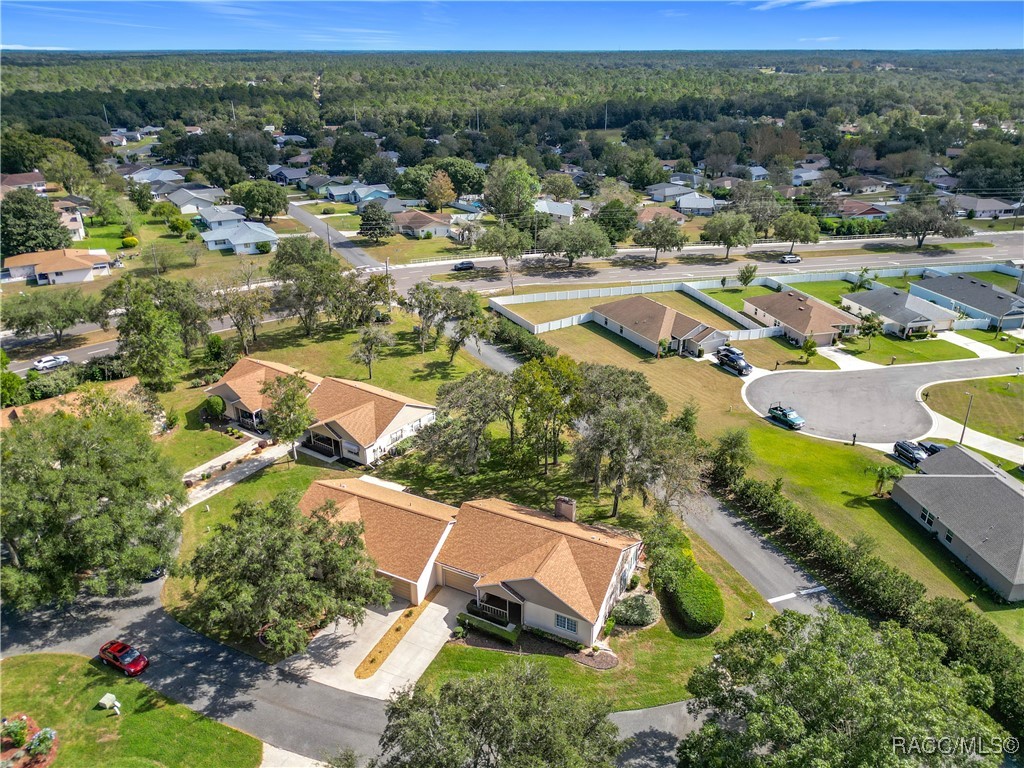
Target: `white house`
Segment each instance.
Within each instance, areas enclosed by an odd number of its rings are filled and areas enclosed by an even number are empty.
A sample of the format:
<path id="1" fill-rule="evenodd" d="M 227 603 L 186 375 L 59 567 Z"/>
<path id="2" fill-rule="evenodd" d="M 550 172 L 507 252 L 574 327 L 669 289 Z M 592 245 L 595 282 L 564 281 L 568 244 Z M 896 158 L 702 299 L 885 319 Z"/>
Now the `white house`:
<path id="1" fill-rule="evenodd" d="M 762 166 L 758 165 L 753 165 L 748 167 L 751 175 L 751 181 L 758 182 L 768 181 L 770 177 L 768 170 Z"/>
<path id="2" fill-rule="evenodd" d="M 151 184 L 155 182 L 180 182 L 184 181 L 184 177 L 175 171 L 165 169 L 147 168 L 126 175 L 126 179 L 141 183 Z"/>
<path id="3" fill-rule="evenodd" d="M 823 178 L 823 174 L 819 170 L 813 169 L 797 169 L 792 172 L 792 184 L 795 186 L 804 186 Z"/>
<path id="4" fill-rule="evenodd" d="M 110 258 L 104 249 L 59 249 L 54 250 L 21 254 L 4 258 L 3 268 L 7 270 L 11 279 L 34 279 L 41 285 L 51 285 L 88 282 L 99 276 L 106 276 L 110 274 Z"/>
<path id="5" fill-rule="evenodd" d="M 659 183 L 646 187 L 645 191 L 651 198 L 654 202 L 661 202 L 674 200 L 681 196 L 694 191 L 686 186 L 678 184 L 668 183 Z"/>
<path id="6" fill-rule="evenodd" d="M 37 170 L 24 173 L 0 174 L 0 187 L 7 189 L 14 189 L 25 188 L 33 190 L 38 195 L 43 195 L 46 191 L 46 182 L 42 173 Z"/>
<path id="7" fill-rule="evenodd" d="M 207 245 L 209 251 L 230 249 L 237 255 L 260 253 L 258 245 L 264 242 L 269 243 L 271 251 L 276 249 L 279 236 L 264 224 L 247 221 L 241 221 L 232 226 L 221 227 L 201 233 L 202 239 Z"/>
<path id="8" fill-rule="evenodd" d="M 86 233 L 82 214 L 76 210 L 59 210 L 60 224 L 71 232 L 73 241 L 77 242 L 85 239 Z"/>
<path id="9" fill-rule="evenodd" d="M 539 213 L 550 215 L 555 223 L 566 224 L 572 223 L 574 215 L 574 210 L 571 203 L 566 203 L 558 202 L 551 200 L 544 199 L 535 201 L 533 206 L 535 211 Z"/>
<path id="10" fill-rule="evenodd" d="M 235 227 L 246 219 L 244 209 L 239 206 L 226 206 L 214 205 L 202 209 L 199 214 L 200 218 L 209 230 L 216 230 Z"/>
<path id="11" fill-rule="evenodd" d="M 958 313 L 939 306 L 925 299 L 887 286 L 870 290 L 842 295 L 843 309 L 862 318 L 874 313 L 882 319 L 884 332 L 900 336 L 905 338 L 913 333 L 920 333 L 952 329 L 954 323 L 959 317 Z"/>
<path id="12" fill-rule="evenodd" d="M 683 214 L 692 215 L 701 215 L 710 216 L 716 211 L 716 202 L 712 197 L 696 192 L 691 192 L 676 198 L 675 208 Z"/>
<path id="13" fill-rule="evenodd" d="M 183 215 L 196 214 L 207 208 L 213 207 L 226 197 L 225 190 L 215 187 L 193 189 L 183 188 L 175 189 L 166 195 L 166 200 L 175 205 Z"/>

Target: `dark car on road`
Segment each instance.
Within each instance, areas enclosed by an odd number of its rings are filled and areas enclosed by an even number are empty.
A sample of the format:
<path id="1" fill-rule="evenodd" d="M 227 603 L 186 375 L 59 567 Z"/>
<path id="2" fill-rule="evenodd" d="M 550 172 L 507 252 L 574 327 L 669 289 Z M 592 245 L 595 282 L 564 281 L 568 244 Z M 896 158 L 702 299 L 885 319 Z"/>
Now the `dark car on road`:
<path id="1" fill-rule="evenodd" d="M 467 261 L 469 260 L 459 262 L 453 265 L 452 270 L 456 272 L 463 271 L 469 271 L 475 269 L 475 265 L 473 261 Z"/>
<path id="2" fill-rule="evenodd" d="M 799 430 L 803 428 L 805 421 L 792 407 L 786 406 L 780 402 L 771 405 L 768 412 L 769 417 L 779 423 L 793 430 Z"/>
<path id="3" fill-rule="evenodd" d="M 914 442 L 908 441 L 899 441 L 894 444 L 893 455 L 902 462 L 912 467 L 916 467 L 919 463 L 927 458 L 930 454 L 923 448 Z"/>
<path id="4" fill-rule="evenodd" d="M 102 646 L 99 653 L 99 658 L 104 665 L 112 666 L 123 671 L 125 675 L 131 677 L 139 675 L 149 664 L 149 660 L 140 651 L 125 643 L 118 641 L 109 641 Z"/>
<path id="5" fill-rule="evenodd" d="M 745 359 L 742 351 L 731 347 L 721 347 L 716 351 L 715 356 L 720 366 L 740 376 L 744 376 L 748 375 L 752 372 L 753 368 Z"/>

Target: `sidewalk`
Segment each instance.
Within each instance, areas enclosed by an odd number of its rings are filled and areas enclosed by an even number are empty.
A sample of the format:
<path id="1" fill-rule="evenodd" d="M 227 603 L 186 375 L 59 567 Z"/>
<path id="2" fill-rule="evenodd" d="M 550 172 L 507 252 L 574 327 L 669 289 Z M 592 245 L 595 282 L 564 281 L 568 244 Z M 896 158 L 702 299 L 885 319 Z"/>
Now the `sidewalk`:
<path id="1" fill-rule="evenodd" d="M 255 473 L 269 466 L 290 452 L 290 445 L 279 444 L 270 446 L 259 455 L 234 466 L 209 480 L 189 490 L 186 508 L 190 508 L 206 500 Z M 215 460 L 215 466 L 220 467 L 224 462 L 224 457 L 233 452 L 229 452 Z"/>
<path id="2" fill-rule="evenodd" d="M 976 449 L 1014 462 L 1018 465 L 1024 464 L 1024 444 L 1017 444 L 1002 440 L 968 428 L 965 435 L 963 444 L 967 447 Z M 959 441 L 963 428 L 962 424 L 929 409 L 935 421 L 935 429 L 929 433 L 929 437 L 937 437 Z"/>
<path id="3" fill-rule="evenodd" d="M 884 367 L 878 364 L 862 360 L 858 356 L 849 354 L 835 347 L 824 347 L 818 349 L 818 354 L 834 362 L 838 365 L 840 370 L 846 371 L 863 370 L 867 370 Z"/>

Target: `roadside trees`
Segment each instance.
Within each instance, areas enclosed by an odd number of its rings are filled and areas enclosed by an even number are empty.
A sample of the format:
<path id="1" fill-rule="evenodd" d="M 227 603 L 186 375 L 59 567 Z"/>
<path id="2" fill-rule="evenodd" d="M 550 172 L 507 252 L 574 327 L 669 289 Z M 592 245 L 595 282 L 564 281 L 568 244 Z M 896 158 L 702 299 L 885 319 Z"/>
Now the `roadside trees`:
<path id="1" fill-rule="evenodd" d="M 360 228 L 357 233 L 366 238 L 375 246 L 391 235 L 393 231 L 392 226 L 393 222 L 392 215 L 386 211 L 381 203 L 376 201 L 369 203 L 362 211 Z"/>
<path id="2" fill-rule="evenodd" d="M 339 291 L 341 274 L 339 263 L 330 255 L 326 243 L 319 238 L 305 237 L 282 238 L 268 269 L 270 275 L 282 283 L 276 300 L 284 306 L 287 312 L 298 319 L 304 333 L 307 337 L 311 336 L 319 329 L 322 315 Z"/>
<path id="3" fill-rule="evenodd" d="M 68 330 L 79 323 L 96 318 L 97 313 L 96 300 L 82 294 L 81 289 L 73 289 L 52 293 L 46 293 L 37 290 L 7 299 L 0 307 L 4 326 L 20 337 L 49 333 L 56 343 L 60 343 Z"/>
<path id="4" fill-rule="evenodd" d="M 617 198 L 613 198 L 603 205 L 597 213 L 598 223 L 607 235 L 610 242 L 614 244 L 623 240 L 634 230 L 637 220 L 637 212 L 629 205 Z"/>
<path id="5" fill-rule="evenodd" d="M 970 236 L 973 232 L 969 225 L 956 219 L 955 214 L 951 207 L 942 207 L 935 201 L 928 200 L 917 203 L 907 203 L 899 206 L 888 219 L 888 228 L 896 236 L 902 238 L 914 237 L 918 248 L 922 247 L 927 236 L 936 235 L 949 238 Z"/>
<path id="6" fill-rule="evenodd" d="M 307 381 L 298 373 L 285 376 L 280 376 L 265 383 L 260 392 L 269 399 L 270 405 L 266 410 L 265 421 L 267 428 L 277 440 L 292 443 L 292 452 L 293 460 L 297 460 L 297 442 L 309 425 L 315 421 L 315 416 L 308 402 L 310 390 Z"/>
<path id="7" fill-rule="evenodd" d="M 430 339 L 432 330 L 444 314 L 444 301 L 441 289 L 429 281 L 421 281 L 413 286 L 407 293 L 406 306 L 416 314 L 420 320 L 417 332 L 421 353 L 425 352 L 427 343 Z"/>
<path id="8" fill-rule="evenodd" d="M 641 247 L 654 248 L 654 260 L 656 263 L 660 251 L 669 251 L 680 250 L 689 238 L 678 224 L 667 216 L 655 216 L 645 227 L 634 235 L 634 242 Z"/>
<path id="9" fill-rule="evenodd" d="M 591 220 L 580 219 L 568 225 L 553 225 L 541 231 L 538 237 L 538 248 L 548 255 L 554 256 L 561 255 L 568 259 L 570 269 L 579 258 L 606 258 L 614 254 L 614 249 L 611 245 L 605 232 L 599 225 Z"/>
<path id="10" fill-rule="evenodd" d="M 129 302 L 118 322 L 118 346 L 119 354 L 130 372 L 151 388 L 161 391 L 168 391 L 172 386 L 176 376 L 185 366 L 180 328 L 173 314 L 155 303 L 151 294 L 147 292 Z"/>
<path id="11" fill-rule="evenodd" d="M 792 241 L 789 253 L 793 252 L 796 242 L 807 243 L 818 243 L 820 230 L 817 219 L 812 215 L 795 211 L 790 211 L 779 218 L 775 223 L 774 228 L 775 234 L 779 239 Z"/>
<path id="12" fill-rule="evenodd" d="M 708 241 L 720 243 L 726 247 L 726 257 L 728 260 L 732 247 L 749 247 L 755 241 L 755 232 L 749 217 L 745 214 L 735 213 L 719 213 L 712 216 L 702 232 L 702 238 Z"/>
<path id="13" fill-rule="evenodd" d="M 0 203 L 0 256 L 7 257 L 23 253 L 69 248 L 72 242 L 71 232 L 61 224 L 59 215 L 46 198 L 38 197 L 32 189 L 16 189 L 6 195 Z"/>
<path id="14" fill-rule="evenodd" d="M 500 257 L 503 262 L 510 281 L 512 293 L 515 294 L 514 274 L 511 262 L 520 260 L 522 255 L 531 245 L 531 240 L 528 234 L 505 223 L 502 223 L 489 229 L 481 235 L 477 241 L 477 247 L 480 251 Z"/>

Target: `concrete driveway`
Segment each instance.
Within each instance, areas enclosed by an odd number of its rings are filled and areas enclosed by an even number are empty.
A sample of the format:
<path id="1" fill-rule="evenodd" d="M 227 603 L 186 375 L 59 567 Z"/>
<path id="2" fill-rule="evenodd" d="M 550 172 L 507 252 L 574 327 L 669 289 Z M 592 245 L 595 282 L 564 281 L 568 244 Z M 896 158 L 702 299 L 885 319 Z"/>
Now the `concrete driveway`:
<path id="1" fill-rule="evenodd" d="M 743 396 L 748 405 L 760 415 L 766 415 L 771 403 L 778 401 L 795 408 L 806 421 L 804 431 L 815 436 L 839 440 L 850 440 L 854 432 L 859 442 L 882 444 L 923 437 L 933 430 L 932 415 L 917 398 L 918 390 L 932 383 L 1015 374 L 1024 363 L 1024 354 L 998 358 L 977 359 L 885 367 L 871 370 L 772 373 L 750 382 L 744 387 Z"/>

